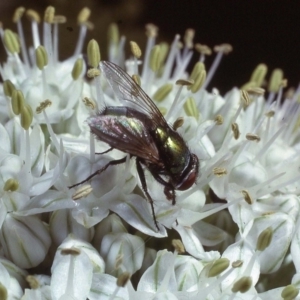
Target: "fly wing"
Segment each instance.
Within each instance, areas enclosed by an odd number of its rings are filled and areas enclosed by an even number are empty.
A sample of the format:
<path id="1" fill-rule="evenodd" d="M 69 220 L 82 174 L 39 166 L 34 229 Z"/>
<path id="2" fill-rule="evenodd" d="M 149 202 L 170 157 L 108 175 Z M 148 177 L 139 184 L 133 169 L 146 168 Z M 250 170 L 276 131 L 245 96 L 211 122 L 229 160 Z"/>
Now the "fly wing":
<path id="1" fill-rule="evenodd" d="M 161 164 L 157 147 L 147 129 L 141 121 L 137 119 L 128 118 L 125 116 L 120 116 L 104 115 L 98 114 L 98 115 L 89 117 L 87 121 L 92 131 L 99 140 L 105 142 L 112 147 L 121 151 L 141 158 L 150 163 L 157 164 Z"/>
<path id="2" fill-rule="evenodd" d="M 100 64 L 101 71 L 104 73 L 106 78 L 119 100 L 128 102 L 133 105 L 133 109 L 134 108 L 150 117 L 155 124 L 164 127 L 168 126 L 168 125 L 163 116 L 157 107 L 147 94 L 143 91 L 141 87 L 137 84 L 134 81 L 123 69 L 116 65 L 110 62 L 106 61 L 102 61 Z"/>

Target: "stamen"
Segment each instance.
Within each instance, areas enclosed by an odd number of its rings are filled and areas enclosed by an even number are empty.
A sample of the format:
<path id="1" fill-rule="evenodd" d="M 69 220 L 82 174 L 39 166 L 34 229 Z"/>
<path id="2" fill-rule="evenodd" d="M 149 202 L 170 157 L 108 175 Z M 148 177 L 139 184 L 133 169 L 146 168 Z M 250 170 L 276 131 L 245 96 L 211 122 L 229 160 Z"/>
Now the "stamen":
<path id="1" fill-rule="evenodd" d="M 91 12 L 89 8 L 85 7 L 79 12 L 77 19 L 77 22 L 80 27 L 79 37 L 77 43 L 73 56 L 77 57 L 82 51 L 85 38 L 88 27 L 88 23 L 87 23 Z"/>
<path id="2" fill-rule="evenodd" d="M 21 21 L 22 16 L 24 15 L 25 9 L 24 7 L 20 7 L 16 9 L 13 16 L 13 22 L 17 24 L 17 28 L 19 37 L 20 37 L 21 51 L 23 60 L 26 67 L 26 72 L 27 72 L 30 66 L 28 56 L 27 49 L 25 41 L 23 27 Z"/>
<path id="3" fill-rule="evenodd" d="M 214 47 L 214 51 L 218 53 L 217 54 L 211 67 L 208 72 L 206 80 L 203 86 L 203 89 L 207 89 L 206 88 L 210 82 L 218 67 L 224 54 L 229 54 L 233 49 L 231 45 L 229 44 L 221 44 L 223 45 L 216 46 Z"/>
<path id="4" fill-rule="evenodd" d="M 142 52 L 139 46 L 136 42 L 132 41 L 130 41 L 130 43 L 131 51 L 134 57 L 135 65 L 135 69 L 134 71 L 137 75 L 138 73 L 138 67 L 137 60 L 141 57 L 142 53 Z"/>
<path id="5" fill-rule="evenodd" d="M 167 59 L 162 77 L 162 79 L 161 80 L 165 82 L 168 78 L 170 78 L 171 73 L 173 64 L 177 53 L 178 53 L 178 44 L 180 37 L 179 35 L 176 35 L 173 42 L 171 46 L 171 49 Z"/>
<path id="6" fill-rule="evenodd" d="M 119 31 L 118 27 L 116 23 L 113 23 L 109 25 L 108 30 L 108 49 L 109 61 L 119 64 L 120 63 L 116 60 L 118 55 L 118 46 L 120 38 L 119 35 Z"/>
<path id="7" fill-rule="evenodd" d="M 48 6 L 45 11 L 44 15 L 43 30 L 43 44 L 48 54 L 49 62 L 49 68 L 52 68 L 53 66 L 53 51 L 52 32 L 52 25 L 54 17 L 55 11 L 54 7 L 52 6 Z"/>
<path id="8" fill-rule="evenodd" d="M 58 40 L 59 34 L 59 24 L 63 24 L 66 23 L 67 19 L 65 16 L 59 15 L 55 15 L 53 19 L 54 32 L 53 33 L 53 62 L 55 66 L 58 63 L 59 59 L 59 49 L 58 51 L 59 45 L 59 38 Z"/>
<path id="9" fill-rule="evenodd" d="M 142 71 L 142 76 L 141 76 L 143 80 L 141 81 L 145 82 L 148 77 L 148 70 L 150 53 L 152 50 L 154 46 L 156 37 L 158 32 L 158 27 L 152 24 L 147 24 L 146 27 L 146 34 L 148 38 L 145 52 L 144 63 Z"/>
<path id="10" fill-rule="evenodd" d="M 38 23 L 40 23 L 40 18 L 39 14 L 35 11 L 31 9 L 28 9 L 26 12 L 26 16 L 28 17 L 31 22 L 32 33 L 33 43 L 34 49 L 36 49 L 40 44 L 41 46 L 40 40 L 38 28 Z"/>

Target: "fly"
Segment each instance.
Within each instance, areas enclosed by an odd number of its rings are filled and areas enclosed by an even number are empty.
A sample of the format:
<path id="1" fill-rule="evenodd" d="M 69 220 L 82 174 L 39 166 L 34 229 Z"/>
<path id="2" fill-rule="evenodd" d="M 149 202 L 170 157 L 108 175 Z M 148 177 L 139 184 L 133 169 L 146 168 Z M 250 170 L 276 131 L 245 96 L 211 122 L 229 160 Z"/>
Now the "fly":
<path id="1" fill-rule="evenodd" d="M 170 126 L 166 121 L 157 107 L 147 94 L 141 88 L 122 68 L 108 61 L 101 61 L 100 66 L 101 70 L 116 95 L 124 104 L 124 106 L 109 106 L 105 107 L 94 116 L 88 117 L 87 122 L 92 132 L 98 140 L 107 143 L 110 147 L 107 152 L 113 149 L 117 149 L 136 158 L 136 167 L 145 196 L 150 203 L 154 222 L 157 229 L 159 229 L 154 210 L 153 200 L 148 191 L 143 167 L 147 168 L 157 182 L 164 186 L 164 193 L 167 199 L 171 201 L 174 206 L 176 202 L 176 197 L 175 190 L 188 190 L 195 182 L 198 174 L 199 164 L 198 158 L 195 154 L 191 153 L 182 137 L 175 131 L 176 126 Z M 70 187 L 71 188 L 86 182 L 95 176 L 100 174 L 110 166 L 120 164 L 126 162 L 126 155 L 124 158 L 111 161 L 84 180 Z"/>

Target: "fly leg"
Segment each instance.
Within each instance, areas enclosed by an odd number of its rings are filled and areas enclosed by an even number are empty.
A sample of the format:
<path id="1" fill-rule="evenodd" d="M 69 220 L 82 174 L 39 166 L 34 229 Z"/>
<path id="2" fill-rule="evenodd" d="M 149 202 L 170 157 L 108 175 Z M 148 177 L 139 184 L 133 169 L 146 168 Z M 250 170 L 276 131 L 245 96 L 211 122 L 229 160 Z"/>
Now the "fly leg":
<path id="1" fill-rule="evenodd" d="M 103 152 L 97 153 L 97 152 L 94 154 L 100 155 L 101 154 L 105 154 L 113 150 L 115 148 L 112 147 L 107 150 Z"/>
<path id="2" fill-rule="evenodd" d="M 127 156 L 126 156 L 121 159 L 115 160 L 109 162 L 100 169 L 95 172 L 89 176 L 84 180 L 71 186 L 69 186 L 69 190 L 70 189 L 74 187 L 78 186 L 88 181 L 92 178 L 97 175 L 99 175 L 109 167 L 109 166 L 116 165 L 120 164 L 125 163 Z"/>
<path id="3" fill-rule="evenodd" d="M 148 191 L 146 182 L 145 177 L 145 175 L 141 165 L 141 162 L 139 158 L 136 158 L 136 162 L 137 170 L 142 186 L 143 191 L 145 195 L 151 206 L 152 213 L 154 222 L 157 229 L 159 231 L 158 223 L 157 222 L 154 209 L 153 200 L 150 195 Z"/>

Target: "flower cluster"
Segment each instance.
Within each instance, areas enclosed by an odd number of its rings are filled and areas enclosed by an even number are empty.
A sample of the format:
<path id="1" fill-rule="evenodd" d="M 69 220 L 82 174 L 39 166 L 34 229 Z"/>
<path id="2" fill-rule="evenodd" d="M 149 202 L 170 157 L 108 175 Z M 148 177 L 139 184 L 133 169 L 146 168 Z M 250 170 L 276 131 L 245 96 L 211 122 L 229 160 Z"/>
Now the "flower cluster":
<path id="1" fill-rule="evenodd" d="M 58 40 L 59 26 L 67 20 L 64 16 L 56 15 L 53 7 L 47 7 L 42 22 L 38 12 L 20 7 L 16 10 L 13 19 L 17 26 L 17 34 L 9 29 L 0 29 L 7 59 L 0 67 L 0 72 L 3 82 L 0 95 L 0 299 L 206 299 L 298 299 L 300 263 L 299 196 L 300 192 L 299 125 L 299 89 L 284 95 L 283 90 L 287 84 L 280 69 L 274 69 L 266 85 L 267 65 L 259 64 L 248 82 L 240 89 L 234 88 L 223 97 L 216 88 L 209 92 L 207 88 L 223 56 L 232 50 L 230 45 L 225 44 L 215 47 L 216 57 L 208 72 L 204 63 L 206 56 L 213 53 L 208 46 L 193 43 L 194 31 L 188 28 L 182 44 L 177 34 L 172 44 L 156 43 L 157 29 L 152 23 L 146 26 L 147 44 L 143 54 L 136 42 L 130 41 L 132 56 L 127 58 L 124 51 L 125 37 L 120 38 L 117 26 L 113 23 L 109 29 L 109 60 L 127 71 L 132 78 L 153 100 L 169 125 L 179 133 L 200 162 L 199 175 L 195 184 L 187 191 L 176 191 L 176 204 L 168 200 L 162 184 L 157 182 L 145 165 L 144 169 L 147 191 L 141 183 L 134 158 L 108 146 L 104 141 L 95 141 L 89 127 L 91 116 L 104 107 L 125 105 L 120 87 L 109 86 L 101 68 L 99 44 L 93 39 L 87 45 L 87 63 L 84 59 L 83 48 L 86 32 L 93 27 L 89 20 L 90 10 L 85 7 L 78 15 L 80 33 L 73 55 L 64 61 L 59 61 Z M 33 46 L 27 48 L 22 26 L 23 14 L 31 21 Z M 199 58 L 190 75 L 186 69 L 195 54 Z M 144 192 L 149 193 L 153 204 L 146 200 Z M 39 33 L 40 22 L 43 29 L 42 39 Z"/>

